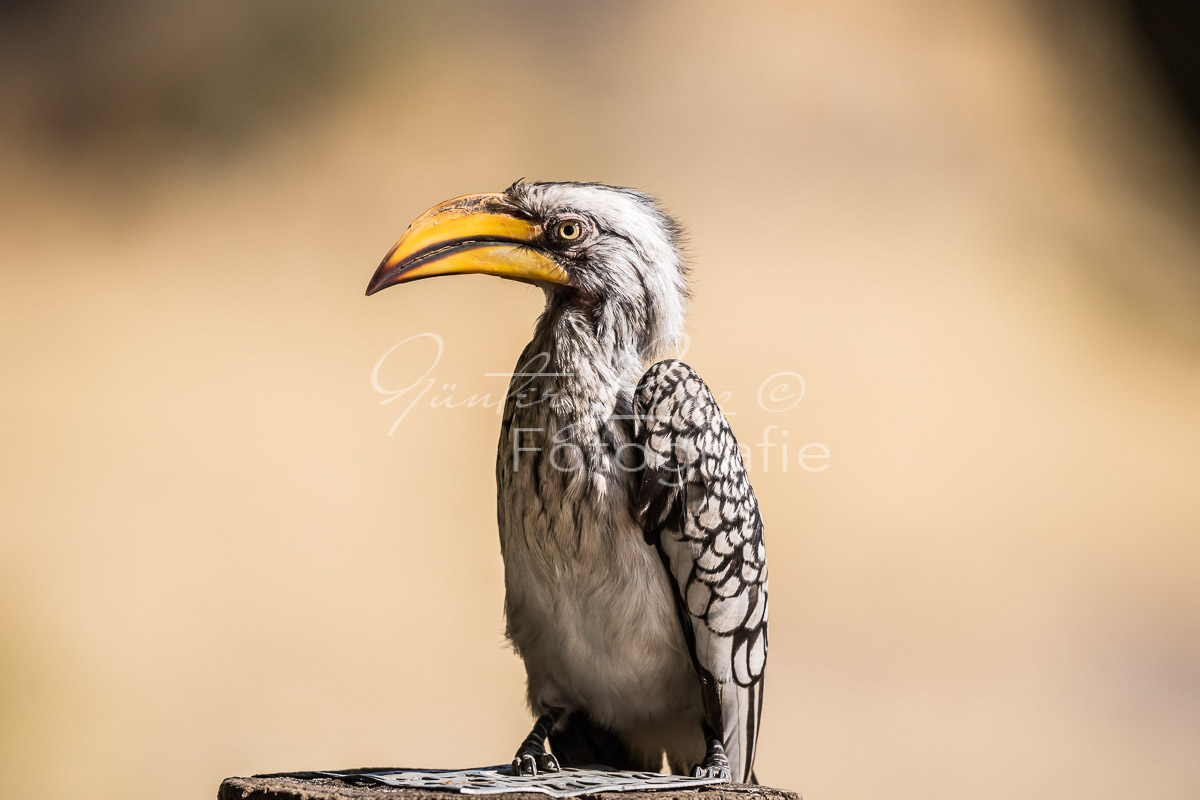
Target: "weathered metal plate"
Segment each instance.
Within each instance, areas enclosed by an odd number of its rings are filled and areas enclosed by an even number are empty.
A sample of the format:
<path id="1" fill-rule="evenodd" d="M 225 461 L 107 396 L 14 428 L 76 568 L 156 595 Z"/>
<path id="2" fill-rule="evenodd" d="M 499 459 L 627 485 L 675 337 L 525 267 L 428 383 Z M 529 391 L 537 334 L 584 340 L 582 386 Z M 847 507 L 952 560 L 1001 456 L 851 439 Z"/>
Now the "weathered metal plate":
<path id="1" fill-rule="evenodd" d="M 356 772 L 352 773 L 320 772 L 314 774 L 347 779 L 366 779 L 395 787 L 438 789 L 467 794 L 497 794 L 511 792 L 535 792 L 558 798 L 563 798 L 608 791 L 633 791 L 653 789 L 684 789 L 726 782 L 715 778 L 701 778 L 645 772 L 609 770 L 600 768 L 564 768 L 557 772 L 526 776 L 513 775 L 508 765 L 456 770 L 402 769 L 374 772 Z"/>

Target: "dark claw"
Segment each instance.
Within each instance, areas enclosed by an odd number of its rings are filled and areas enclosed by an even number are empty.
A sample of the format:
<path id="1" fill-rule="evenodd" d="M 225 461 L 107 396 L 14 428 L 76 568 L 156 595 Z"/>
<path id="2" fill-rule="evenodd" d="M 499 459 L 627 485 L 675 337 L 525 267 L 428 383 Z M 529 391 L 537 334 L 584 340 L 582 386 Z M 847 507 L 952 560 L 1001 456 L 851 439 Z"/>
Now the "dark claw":
<path id="1" fill-rule="evenodd" d="M 703 726 L 706 742 L 706 754 L 702 762 L 693 768 L 691 776 L 701 778 L 711 778 L 726 782 L 731 782 L 732 778 L 730 762 L 725 754 L 722 742 L 711 727 L 706 722 Z"/>
<path id="2" fill-rule="evenodd" d="M 533 755 L 524 754 L 526 755 L 518 755 L 513 761 L 511 767 L 513 774 L 517 776 L 536 776 L 538 772 L 538 766 L 537 761 Z"/>
<path id="3" fill-rule="evenodd" d="M 692 777 L 703 778 L 714 778 L 726 782 L 731 782 L 731 771 L 728 764 L 706 764 L 695 766 L 692 771 Z"/>
<path id="4" fill-rule="evenodd" d="M 552 709 L 539 717 L 530 733 L 519 747 L 511 765 L 511 773 L 516 776 L 536 776 L 540 769 L 544 772 L 557 772 L 561 769 L 558 760 L 545 750 L 545 744 L 558 719 L 563 712 L 559 709 Z"/>

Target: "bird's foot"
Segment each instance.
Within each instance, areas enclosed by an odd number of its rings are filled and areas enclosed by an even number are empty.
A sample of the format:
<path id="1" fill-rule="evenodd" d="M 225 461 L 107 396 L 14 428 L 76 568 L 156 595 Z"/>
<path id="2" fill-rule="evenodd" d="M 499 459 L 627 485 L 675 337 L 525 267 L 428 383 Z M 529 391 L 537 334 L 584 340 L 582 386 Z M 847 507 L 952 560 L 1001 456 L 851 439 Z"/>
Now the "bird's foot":
<path id="1" fill-rule="evenodd" d="M 706 753 L 702 762 L 693 768 L 691 776 L 701 778 L 713 778 L 729 783 L 732 779 L 731 766 L 721 740 L 706 723 L 704 728 L 706 743 Z"/>
<path id="2" fill-rule="evenodd" d="M 726 782 L 731 781 L 731 770 L 728 761 L 722 757 L 723 763 L 710 763 L 708 759 L 703 763 L 694 767 L 692 771 L 692 777 L 703 778 L 714 778 Z"/>
<path id="3" fill-rule="evenodd" d="M 554 755 L 547 752 L 543 752 L 539 754 L 519 754 L 513 760 L 511 767 L 512 773 L 517 776 L 535 776 L 540 772 L 558 772 L 561 768 L 558 761 Z"/>
<path id="4" fill-rule="evenodd" d="M 511 773 L 516 776 L 535 776 L 540 772 L 558 772 L 561 768 L 555 756 L 547 752 L 545 742 L 562 713 L 561 709 L 553 709 L 541 715 L 535 723 L 531 732 L 523 742 L 511 764 Z"/>

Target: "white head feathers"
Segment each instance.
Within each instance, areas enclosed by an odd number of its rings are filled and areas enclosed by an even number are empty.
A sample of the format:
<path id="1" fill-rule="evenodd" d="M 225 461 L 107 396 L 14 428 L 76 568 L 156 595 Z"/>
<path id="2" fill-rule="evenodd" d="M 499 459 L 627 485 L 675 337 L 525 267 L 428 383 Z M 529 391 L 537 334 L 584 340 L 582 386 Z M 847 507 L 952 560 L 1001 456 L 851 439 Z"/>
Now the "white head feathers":
<path id="1" fill-rule="evenodd" d="M 591 221 L 595 228 L 594 235 L 565 265 L 572 278 L 571 285 L 583 302 L 594 302 L 597 337 L 619 346 L 633 347 L 644 360 L 676 345 L 683 332 L 687 303 L 687 276 L 679 250 L 680 227 L 651 196 L 635 190 L 592 183 L 517 183 L 505 193 L 516 206 L 538 219 L 549 222 L 563 215 L 576 215 Z"/>

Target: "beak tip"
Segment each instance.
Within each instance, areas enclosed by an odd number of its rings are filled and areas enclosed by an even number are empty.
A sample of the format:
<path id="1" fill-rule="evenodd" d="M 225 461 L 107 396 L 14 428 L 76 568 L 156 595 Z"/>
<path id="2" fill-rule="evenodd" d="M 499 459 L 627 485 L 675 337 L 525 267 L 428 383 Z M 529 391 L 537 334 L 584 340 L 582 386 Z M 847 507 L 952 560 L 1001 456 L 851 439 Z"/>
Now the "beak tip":
<path id="1" fill-rule="evenodd" d="M 385 262 L 379 266 L 369 282 L 365 294 L 367 297 L 377 293 L 391 284 L 393 276 L 392 271 L 388 266 L 385 259 Z"/>

